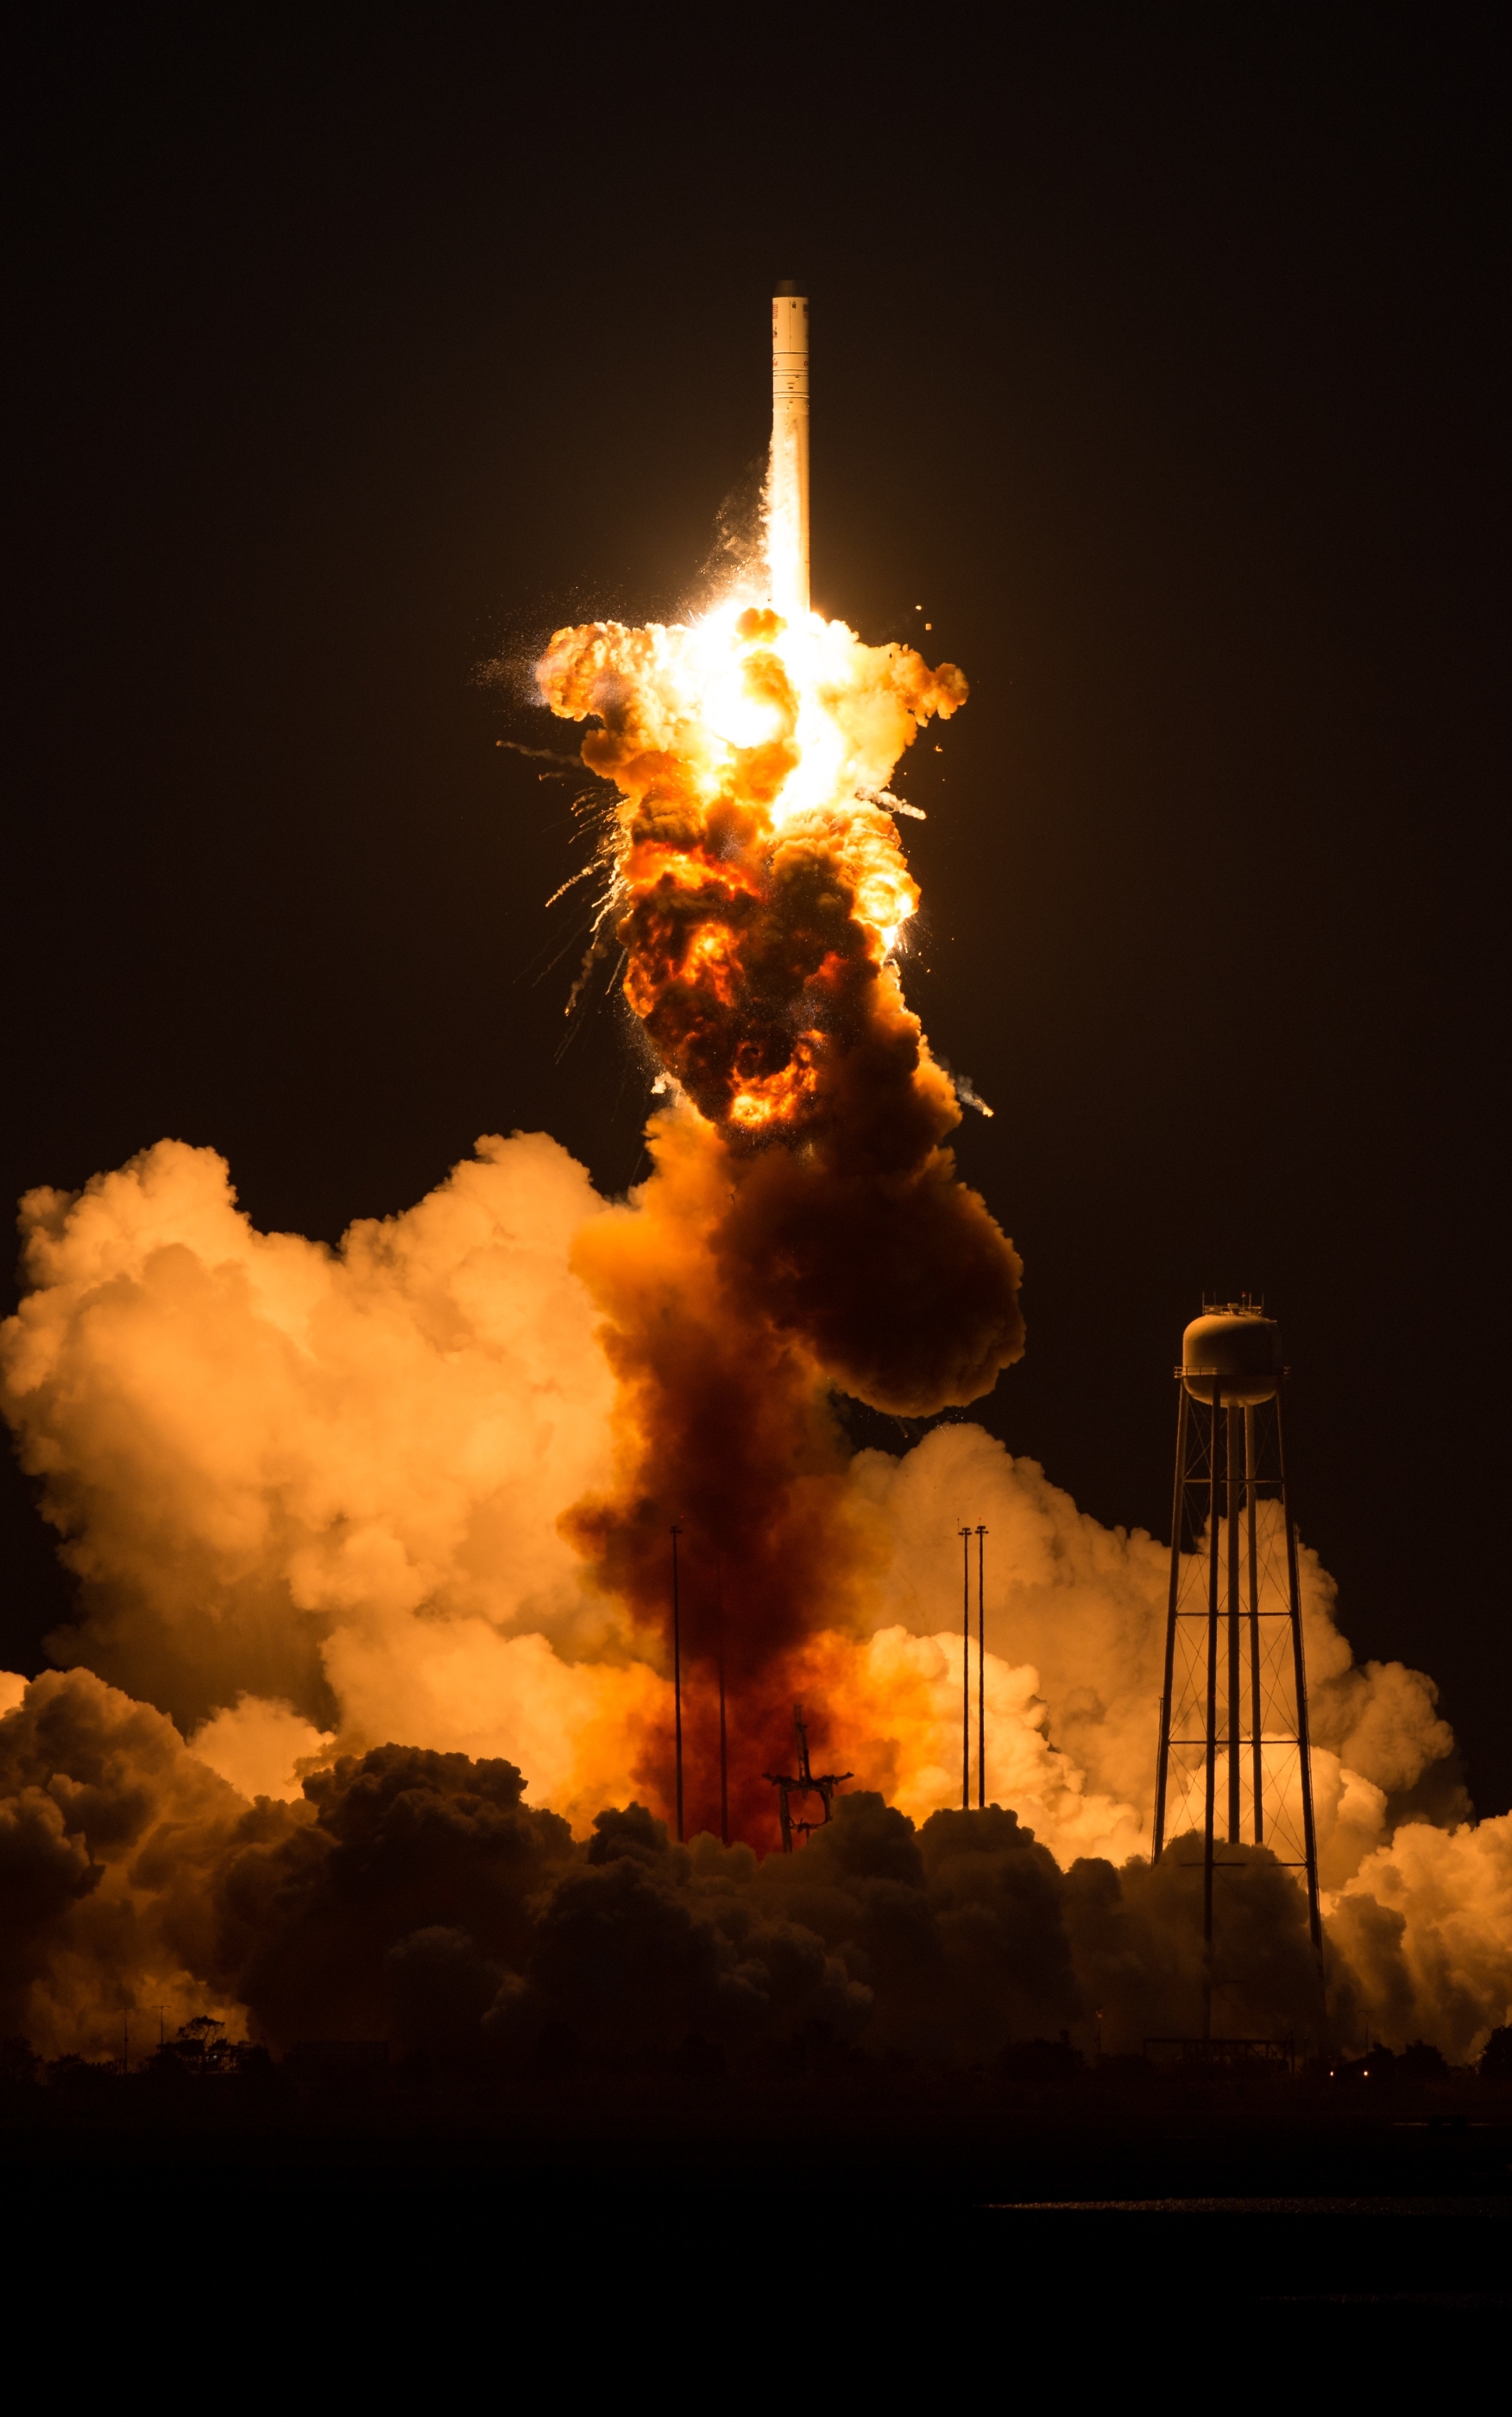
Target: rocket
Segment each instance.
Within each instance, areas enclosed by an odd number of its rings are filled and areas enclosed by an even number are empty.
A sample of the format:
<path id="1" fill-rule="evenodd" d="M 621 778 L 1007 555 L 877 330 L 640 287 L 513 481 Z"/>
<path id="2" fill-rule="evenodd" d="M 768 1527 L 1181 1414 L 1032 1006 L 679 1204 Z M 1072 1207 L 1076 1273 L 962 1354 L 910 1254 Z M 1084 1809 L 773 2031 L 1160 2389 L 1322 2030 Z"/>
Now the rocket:
<path id="1" fill-rule="evenodd" d="M 780 283 L 772 301 L 773 421 L 767 518 L 767 542 L 773 602 L 790 620 L 809 611 L 809 304 L 790 281 Z"/>

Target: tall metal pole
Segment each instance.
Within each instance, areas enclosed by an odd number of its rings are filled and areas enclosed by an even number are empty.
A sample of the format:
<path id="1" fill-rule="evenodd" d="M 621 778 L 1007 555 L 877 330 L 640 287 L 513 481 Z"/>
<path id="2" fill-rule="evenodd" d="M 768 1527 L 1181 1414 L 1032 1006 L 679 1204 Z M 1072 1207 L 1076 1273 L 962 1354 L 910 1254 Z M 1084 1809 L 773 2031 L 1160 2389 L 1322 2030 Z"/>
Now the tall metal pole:
<path id="1" fill-rule="evenodd" d="M 968 1525 L 960 1530 L 963 1544 L 963 1689 L 962 1710 L 962 1810 L 969 1810 L 970 1746 L 970 1586 L 969 1548 L 972 1530 Z"/>
<path id="2" fill-rule="evenodd" d="M 1231 1405 L 1226 1413 L 1227 1445 L 1228 1640 L 1228 1843 L 1239 1842 L 1241 1823 L 1240 1720 L 1241 1626 L 1239 1522 L 1239 1448 L 1242 1412 L 1237 1405 Z"/>
<path id="3" fill-rule="evenodd" d="M 685 1833 L 683 1734 L 680 1641 L 680 1609 L 678 1543 L 681 1531 L 680 1523 L 674 1522 L 672 1527 L 672 1578 L 673 1584 L 676 1833 L 679 1844 L 683 1842 Z"/>
<path id="4" fill-rule="evenodd" d="M 1251 1406 L 1245 1410 L 1246 1492 L 1247 1497 L 1253 1819 L 1252 1824 L 1254 1843 L 1263 1843 L 1263 1723 L 1258 1593 L 1256 1409 Z"/>
<path id="5" fill-rule="evenodd" d="M 1161 1706 L 1152 1860 L 1157 1863 L 1163 1851 L 1168 1784 L 1174 1650 L 1180 1580 L 1182 1537 L 1185 1522 L 1186 1465 L 1187 1448 L 1189 1398 L 1185 1381 L 1178 1377 L 1178 1409 L 1168 1617 Z"/>
<path id="6" fill-rule="evenodd" d="M 1310 1934 L 1315 1951 L 1322 1957 L 1321 1910 L 1310 1764 L 1310 1741 L 1307 1700 L 1296 1530 L 1290 1505 L 1281 1392 L 1278 1389 L 1276 1398 L 1278 1455 L 1281 1478 L 1282 1511 L 1285 1528 L 1297 1728 L 1297 1741 Z"/>
<path id="7" fill-rule="evenodd" d="M 728 1793 L 728 1748 L 726 1716 L 725 1646 L 721 1554 L 717 1562 L 718 1675 L 718 1680 L 720 1803 L 721 1842 L 727 1848 L 730 1844 Z"/>
<path id="8" fill-rule="evenodd" d="M 978 1809 L 986 1809 L 985 1769 L 986 1765 L 985 1719 L 985 1594 L 984 1559 L 986 1527 L 979 1524 L 975 1529 L 978 1548 Z"/>
<path id="9" fill-rule="evenodd" d="M 1206 1704 L 1203 1885 L 1204 1999 L 1203 2037 L 1211 2037 L 1217 1738 L 1217 1686 L 1219 1587 L 1219 1516 L 1220 1501 L 1219 1446 L 1221 1406 L 1221 1377 L 1215 1374 L 1212 1386 L 1210 1456 L 1208 1634 Z"/>

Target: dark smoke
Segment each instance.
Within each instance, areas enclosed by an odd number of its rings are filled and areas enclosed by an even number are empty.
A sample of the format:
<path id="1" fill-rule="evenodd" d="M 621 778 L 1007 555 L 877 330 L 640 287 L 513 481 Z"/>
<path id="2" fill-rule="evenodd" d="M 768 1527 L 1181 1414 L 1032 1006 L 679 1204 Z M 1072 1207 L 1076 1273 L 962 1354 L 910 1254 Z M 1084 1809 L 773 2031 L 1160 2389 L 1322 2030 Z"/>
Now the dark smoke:
<path id="1" fill-rule="evenodd" d="M 8 1913 L 0 2027 L 45 2047 L 118 2041 L 123 2010 L 152 2008 L 167 1991 L 181 2013 L 215 2010 L 278 2052 L 306 2039 L 386 2039 L 395 2050 L 506 2071 L 554 2051 L 614 2069 L 677 2053 L 692 2039 L 751 2073 L 814 2029 L 862 2057 L 978 2066 L 1024 2040 L 1086 2030 L 1099 2011 L 1109 2051 L 1199 2027 L 1202 1980 L 1200 1878 L 1181 1840 L 1158 1869 L 1083 1859 L 1065 1874 L 1010 1810 L 935 1814 L 920 1828 L 869 1791 L 840 1796 L 833 1823 L 791 1858 L 700 1837 L 681 1847 L 643 1806 L 601 1812 L 585 1845 L 554 1815 L 526 1806 L 522 1775 L 507 1762 L 388 1745 L 307 1779 L 303 1802 L 247 1804 L 184 1750 L 168 1722 L 80 1671 L 41 1680 L 1 1726 L 0 1879 Z M 1299 1891 L 1263 1849 L 1249 1849 L 1242 1890 L 1230 1878 L 1220 1986 L 1227 2031 L 1313 2030 L 1317 1987 Z M 72 2032 L 57 2018 L 71 1995 Z"/>

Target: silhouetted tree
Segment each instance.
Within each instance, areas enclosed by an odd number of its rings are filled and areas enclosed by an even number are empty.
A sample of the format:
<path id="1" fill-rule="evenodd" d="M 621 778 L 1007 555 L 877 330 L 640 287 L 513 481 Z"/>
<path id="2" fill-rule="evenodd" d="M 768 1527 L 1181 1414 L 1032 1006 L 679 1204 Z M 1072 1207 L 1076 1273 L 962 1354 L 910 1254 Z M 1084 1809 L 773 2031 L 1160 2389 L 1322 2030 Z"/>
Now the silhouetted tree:
<path id="1" fill-rule="evenodd" d="M 1503 2025 L 1492 2030 L 1478 2063 L 1478 2073 L 1482 2081 L 1504 2086 L 1512 2085 L 1512 2025 Z"/>

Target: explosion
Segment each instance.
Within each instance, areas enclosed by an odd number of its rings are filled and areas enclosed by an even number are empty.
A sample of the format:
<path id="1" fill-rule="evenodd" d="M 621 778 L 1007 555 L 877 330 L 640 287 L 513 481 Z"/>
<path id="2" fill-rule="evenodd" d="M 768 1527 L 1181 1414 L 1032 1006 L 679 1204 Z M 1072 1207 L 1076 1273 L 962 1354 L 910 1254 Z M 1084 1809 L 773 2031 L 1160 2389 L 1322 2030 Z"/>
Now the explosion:
<path id="1" fill-rule="evenodd" d="M 779 397 L 766 572 L 682 625 L 561 629 L 536 669 L 540 701 L 574 723 L 606 807 L 595 946 L 623 950 L 622 990 L 653 1074 L 649 1178 L 614 1203 L 546 1135 L 492 1136 L 407 1215 L 355 1224 L 337 1251 L 250 1227 L 214 1153 L 166 1140 L 72 1197 L 43 1189 L 22 1204 L 29 1292 L 2 1336 L 0 1397 L 80 1588 L 80 1624 L 50 1641 L 61 1671 L 0 1681 L 0 1879 L 8 1894 L 0 2024 L 51 2052 L 108 2047 L 131 2008 L 205 2014 L 269 2043 L 358 2034 L 510 2057 L 563 2022 L 582 2041 L 774 2043 L 816 2021 L 869 2048 L 964 2059 L 1107 2013 L 1111 2046 L 1191 2027 L 1202 1967 L 1196 1893 L 1147 1847 L 1169 1562 L 1150 1537 L 1105 1529 L 974 1424 L 942 1425 L 903 1456 L 849 1450 L 837 1398 L 914 1417 L 980 1401 L 1022 1348 L 1018 1257 L 949 1149 L 961 1102 L 903 996 L 914 885 L 889 783 L 919 731 L 965 705 L 965 676 L 811 612 L 807 592 L 807 424 L 792 376 Z M 1512 1818 L 1471 1825 L 1429 1680 L 1397 1665 L 1354 1666 L 1324 1572 L 1302 1555 L 1317 1808 L 1335 2019 L 1472 2055 L 1512 2009 Z M 1231 2028 L 1306 2027 L 1317 2001 L 1301 1893 L 1263 1847 L 1243 1849 L 1255 1869 L 1217 1988 Z M 962 1667 L 954 1534 L 968 1512 L 992 1534 L 985 1724 L 993 1807 L 957 1814 Z M 769 1771 L 789 1769 L 794 1700 L 804 1702 L 817 1766 L 854 1773 L 832 1825 L 781 1858 Z M 680 1548 L 679 1630 L 690 1845 L 673 1840 L 672 1530 Z"/>
<path id="2" fill-rule="evenodd" d="M 747 1826 L 771 1805 L 761 1773 L 782 1750 L 791 1702 L 819 1634 L 854 1631 L 869 1550 L 854 1512 L 833 1392 L 915 1416 L 980 1398 L 1021 1348 L 1017 1257 L 945 1146 L 961 1110 L 903 996 L 899 950 L 919 895 L 905 864 L 885 784 L 919 730 L 964 703 L 967 683 L 952 664 L 932 671 L 910 647 L 866 647 L 844 624 L 734 602 L 687 628 L 597 626 L 557 631 L 537 672 L 542 697 L 559 716 L 595 721 L 582 757 L 618 795 L 605 908 L 625 953 L 624 990 L 673 1098 L 650 1121 L 651 1180 L 582 1237 L 574 1261 L 604 1315 L 604 1344 L 619 1387 L 614 1487 L 574 1507 L 565 1524 L 600 1585 L 657 1632 L 668 1619 L 668 1527 L 685 1521 L 695 1565 L 717 1575 L 692 1597 L 694 1658 L 719 1657 L 735 1702 L 736 1796 Z M 828 1738 L 845 1756 L 867 1753 L 870 1740 L 841 1735 L 846 1689 L 826 1691 Z"/>

